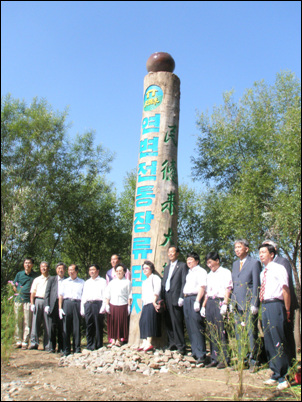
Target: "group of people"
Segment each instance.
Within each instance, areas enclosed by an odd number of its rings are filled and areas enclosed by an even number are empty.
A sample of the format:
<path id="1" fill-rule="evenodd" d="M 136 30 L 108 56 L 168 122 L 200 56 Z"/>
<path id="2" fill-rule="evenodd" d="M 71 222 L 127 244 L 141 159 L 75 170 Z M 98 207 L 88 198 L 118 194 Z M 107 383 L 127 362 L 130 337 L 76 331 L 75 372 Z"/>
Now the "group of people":
<path id="1" fill-rule="evenodd" d="M 79 278 L 77 265 L 72 264 L 68 267 L 62 262 L 57 263 L 55 276 L 49 276 L 49 264 L 43 260 L 40 265 L 40 277 L 32 270 L 34 263 L 33 258 L 25 258 L 24 263 L 24 271 L 18 272 L 13 282 L 13 286 L 16 293 L 15 304 L 16 328 L 15 333 L 16 347 L 24 349 L 38 349 L 39 343 L 39 337 L 43 325 L 44 330 L 43 343 L 44 350 L 54 354 L 58 343 L 58 352 L 66 356 L 71 353 L 71 334 L 73 338 L 73 353 L 81 353 L 81 334 L 80 330 L 81 316 L 85 317 L 87 344 L 87 349 L 92 350 L 101 348 L 103 344 L 103 338 L 104 314 L 107 313 L 107 328 L 110 345 L 120 346 L 128 341 L 130 307 L 132 300 L 130 273 L 128 269 L 122 264 L 118 255 L 112 255 L 111 260 L 112 269 L 106 273 L 106 279 L 99 277 L 100 267 L 96 264 L 91 265 L 88 270 L 90 278 L 86 281 Z M 68 277 L 65 276 L 67 269 Z"/>
<path id="2" fill-rule="evenodd" d="M 295 345 L 293 331 L 294 310 L 299 307 L 294 288 L 290 263 L 285 258 L 277 256 L 277 245 L 268 239 L 259 248 L 259 261 L 249 256 L 249 244 L 245 239 L 235 240 L 234 249 L 237 259 L 233 264 L 232 271 L 221 266 L 219 254 L 215 251 L 207 254 L 206 263 L 210 272 L 201 267 L 199 255 L 194 252 L 189 253 L 185 263 L 178 260 L 180 250 L 172 245 L 168 251 L 169 264 L 165 267 L 163 277 L 160 277 L 151 261 L 144 261 L 142 268 L 146 277 L 142 285 L 142 310 L 139 322 L 141 344 L 137 349 L 146 352 L 154 349 L 152 338 L 161 336 L 161 317 L 159 313 L 163 299 L 165 303 L 164 316 L 168 339 L 168 348 L 184 355 L 186 351 L 185 332 L 186 327 L 190 342 L 192 353 L 198 367 L 223 369 L 231 362 L 227 347 L 228 337 L 225 317 L 234 314 L 235 330 L 239 353 L 242 348 L 242 326 L 246 326 L 249 342 L 249 351 L 245 358 L 251 372 L 254 372 L 258 362 L 258 312 L 261 304 L 265 352 L 273 375 L 265 384 L 276 385 L 279 390 L 287 388 L 286 374 L 295 357 Z M 129 320 L 132 300 L 130 271 L 122 264 L 119 255 L 112 255 L 111 260 L 112 268 L 106 273 L 106 280 L 99 276 L 100 267 L 95 264 L 89 267 L 89 280 L 78 279 L 78 267 L 73 264 L 68 267 L 68 278 L 65 277 L 66 265 L 58 262 L 56 269 L 57 276 L 50 277 L 48 263 L 43 261 L 40 265 L 41 276 L 37 276 L 32 270 L 33 261 L 30 257 L 24 260 L 24 270 L 18 273 L 14 281 L 14 289 L 18 294 L 15 300 L 16 326 L 16 347 L 38 349 L 40 327 L 44 322 L 44 349 L 54 353 L 58 342 L 58 351 L 68 356 L 71 352 L 71 333 L 73 337 L 73 353 L 80 352 L 80 317 L 84 315 L 86 324 L 87 349 L 91 350 L 98 349 L 103 346 L 103 326 L 104 314 L 107 313 L 107 326 L 109 346 L 119 346 L 128 342 Z M 206 325 L 210 342 L 210 361 L 207 356 L 206 345 Z M 22 309 L 24 319 L 20 318 Z"/>
<path id="3" fill-rule="evenodd" d="M 227 322 L 226 317 L 233 313 L 234 319 L 236 339 L 238 344 L 238 354 L 243 354 L 246 347 L 242 341 L 244 326 L 248 337 L 248 353 L 241 357 L 246 359 L 245 363 L 249 368 L 250 372 L 255 372 L 259 360 L 258 315 L 260 304 L 262 308 L 262 327 L 264 335 L 264 348 L 269 366 L 273 373 L 270 379 L 266 380 L 265 384 L 271 386 L 276 385 L 278 390 L 286 389 L 289 385 L 286 376 L 296 357 L 296 350 L 293 330 L 294 312 L 299 307 L 293 284 L 291 265 L 287 259 L 277 255 L 277 245 L 269 239 L 259 246 L 259 261 L 249 256 L 249 243 L 244 239 L 237 239 L 234 244 L 234 251 L 238 258 L 233 264 L 231 271 L 221 266 L 219 254 L 215 252 L 208 253 L 206 257 L 206 263 L 210 270 L 209 274 L 199 265 L 200 261 L 197 253 L 188 254 L 186 264 L 178 261 L 179 250 L 175 247 L 170 247 L 168 255 L 170 262 L 165 269 L 162 284 L 163 296 L 167 306 L 166 317 L 167 332 L 169 341 L 169 349 L 185 354 L 184 322 L 189 336 L 193 356 L 197 361 L 197 366 L 201 367 L 222 369 L 229 365 L 230 359 L 227 346 L 228 341 Z M 206 324 L 208 328 L 208 332 L 210 343 L 210 362 L 206 356 Z M 261 263 L 265 267 L 262 271 Z"/>

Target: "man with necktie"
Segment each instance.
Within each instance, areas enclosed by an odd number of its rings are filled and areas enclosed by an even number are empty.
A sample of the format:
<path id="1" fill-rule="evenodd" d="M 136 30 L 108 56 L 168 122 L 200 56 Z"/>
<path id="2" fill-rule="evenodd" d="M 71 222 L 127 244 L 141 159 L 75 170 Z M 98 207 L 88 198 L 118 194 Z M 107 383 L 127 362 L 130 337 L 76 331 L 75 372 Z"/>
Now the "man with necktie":
<path id="1" fill-rule="evenodd" d="M 168 347 L 171 350 L 177 350 L 184 355 L 186 350 L 184 335 L 184 325 L 183 302 L 183 289 L 188 271 L 188 267 L 185 263 L 178 261 L 179 253 L 180 252 L 179 248 L 175 246 L 171 246 L 168 250 L 168 257 L 170 261 L 168 265 L 165 268 L 162 283 L 162 294 L 166 304 L 165 319 L 169 344 Z"/>
<path id="2" fill-rule="evenodd" d="M 299 308 L 298 300 L 296 295 L 295 290 L 293 283 L 293 277 L 292 268 L 290 262 L 285 258 L 279 255 L 278 254 L 278 247 L 276 243 L 271 240 L 266 239 L 262 244 L 269 244 L 273 246 L 275 250 L 276 254 L 274 259 L 274 263 L 275 262 L 282 265 L 286 270 L 288 275 L 290 296 L 291 297 L 290 316 L 290 321 L 286 323 L 286 334 L 288 341 L 290 357 L 290 362 L 292 366 L 296 358 L 296 348 L 294 334 L 294 328 L 295 310 Z"/>
<path id="3" fill-rule="evenodd" d="M 234 313 L 236 338 L 239 345 L 239 351 L 243 350 L 241 345 L 242 340 L 240 336 L 241 332 L 241 323 L 244 322 L 248 331 L 249 347 L 248 362 L 251 373 L 255 371 L 257 357 L 258 321 L 259 298 L 260 278 L 261 266 L 260 262 L 249 255 L 249 243 L 244 239 L 240 239 L 235 241 L 234 247 L 235 253 L 238 258 L 233 264 L 232 271 L 233 290 L 231 298 L 231 303 Z"/>
<path id="4" fill-rule="evenodd" d="M 264 344 L 266 353 L 268 358 L 269 366 L 273 373 L 270 379 L 265 381 L 264 384 L 271 386 L 277 385 L 277 390 L 282 390 L 288 388 L 289 384 L 286 379 L 286 375 L 290 366 L 290 360 L 289 347 L 286 335 L 286 324 L 290 319 L 290 307 L 291 301 L 290 297 L 288 273 L 284 267 L 274 261 L 276 252 L 274 246 L 267 244 L 262 244 L 259 248 L 259 258 L 265 268 L 261 273 L 260 301 L 262 302 L 262 318 L 264 337 Z"/>
<path id="5" fill-rule="evenodd" d="M 51 353 L 55 353 L 56 346 L 56 342 L 58 339 L 58 352 L 62 353 L 64 348 L 63 345 L 63 320 L 60 319 L 59 314 L 59 306 L 58 302 L 59 300 L 60 288 L 64 279 L 66 279 L 65 273 L 67 267 L 63 262 L 59 262 L 56 267 L 57 276 L 51 276 L 48 281 L 45 294 L 45 306 L 44 310 L 48 315 L 49 319 L 50 335 L 48 350 Z"/>

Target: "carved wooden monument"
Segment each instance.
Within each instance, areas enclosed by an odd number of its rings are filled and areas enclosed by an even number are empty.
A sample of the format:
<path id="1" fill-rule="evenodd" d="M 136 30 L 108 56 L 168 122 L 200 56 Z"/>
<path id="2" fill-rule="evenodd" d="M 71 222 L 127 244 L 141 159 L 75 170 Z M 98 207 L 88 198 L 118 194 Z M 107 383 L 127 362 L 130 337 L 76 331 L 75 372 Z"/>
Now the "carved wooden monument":
<path id="1" fill-rule="evenodd" d="M 173 58 L 167 53 L 159 52 L 151 55 L 146 63 L 148 72 L 144 80 L 144 95 L 139 154 L 135 200 L 135 206 L 132 235 L 131 266 L 133 300 L 130 319 L 130 326 L 129 343 L 135 345 L 139 343 L 140 336 L 139 329 L 139 319 L 142 308 L 141 295 L 142 282 L 145 278 L 141 268 L 145 259 L 153 262 L 157 271 L 161 276 L 168 260 L 167 253 L 169 246 L 177 244 L 178 187 L 177 158 L 180 88 L 180 79 L 173 73 L 175 65 Z"/>

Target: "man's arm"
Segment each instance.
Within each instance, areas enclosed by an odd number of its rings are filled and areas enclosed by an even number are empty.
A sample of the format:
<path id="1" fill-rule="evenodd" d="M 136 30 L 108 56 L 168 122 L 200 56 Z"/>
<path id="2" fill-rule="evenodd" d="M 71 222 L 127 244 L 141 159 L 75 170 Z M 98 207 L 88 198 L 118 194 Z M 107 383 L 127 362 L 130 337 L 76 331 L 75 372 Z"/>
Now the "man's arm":
<path id="1" fill-rule="evenodd" d="M 287 321 L 290 322 L 290 306 L 291 302 L 290 293 L 289 287 L 285 285 L 283 285 L 282 291 L 284 299 L 285 308 L 286 308 L 287 317 Z"/>

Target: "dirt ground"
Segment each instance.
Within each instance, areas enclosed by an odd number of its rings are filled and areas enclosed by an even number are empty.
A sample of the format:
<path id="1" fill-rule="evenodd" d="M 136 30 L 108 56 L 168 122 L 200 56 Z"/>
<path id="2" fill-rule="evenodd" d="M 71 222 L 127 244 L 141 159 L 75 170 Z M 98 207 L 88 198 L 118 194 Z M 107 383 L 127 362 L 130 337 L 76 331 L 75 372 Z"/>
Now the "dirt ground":
<path id="1" fill-rule="evenodd" d="M 88 370 L 75 367 L 59 367 L 60 356 L 56 354 L 50 354 L 41 350 L 24 350 L 18 349 L 13 352 L 8 365 L 1 364 L 1 400 L 20 401 L 113 401 L 117 400 L 124 401 L 160 401 L 235 400 L 238 390 L 238 373 L 229 368 L 221 370 L 214 368 L 194 368 L 186 374 L 178 374 L 177 372 L 159 373 L 149 376 L 134 372 L 128 373 L 116 373 L 111 375 L 95 374 Z M 296 399 L 293 388 L 283 391 L 281 395 L 272 388 L 264 388 L 263 380 L 268 379 L 271 373 L 269 369 L 262 369 L 252 375 L 248 370 L 244 370 L 244 400 L 275 400 Z"/>

